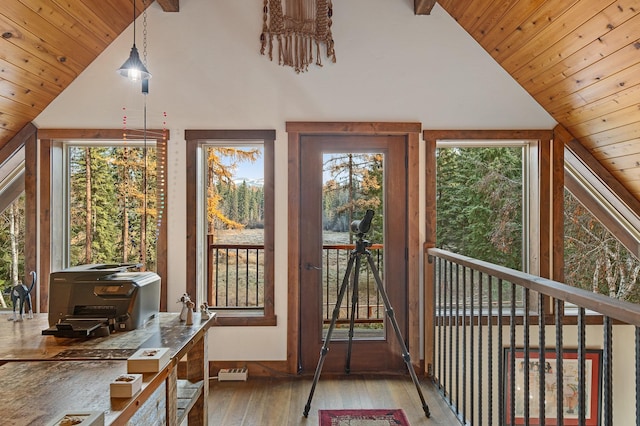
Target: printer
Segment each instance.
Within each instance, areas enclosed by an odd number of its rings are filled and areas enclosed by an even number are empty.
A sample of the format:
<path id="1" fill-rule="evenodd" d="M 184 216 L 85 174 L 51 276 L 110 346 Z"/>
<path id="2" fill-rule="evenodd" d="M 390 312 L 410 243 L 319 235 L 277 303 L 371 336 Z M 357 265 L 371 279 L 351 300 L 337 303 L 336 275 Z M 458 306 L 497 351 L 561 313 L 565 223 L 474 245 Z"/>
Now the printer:
<path id="1" fill-rule="evenodd" d="M 42 335 L 52 335 L 60 337 L 84 337 L 103 336 L 115 331 L 129 331 L 142 326 L 149 320 L 155 317 L 159 311 L 160 301 L 160 277 L 154 272 L 129 271 L 140 266 L 135 264 L 89 264 L 72 267 L 50 274 L 48 328 L 42 331 Z"/>

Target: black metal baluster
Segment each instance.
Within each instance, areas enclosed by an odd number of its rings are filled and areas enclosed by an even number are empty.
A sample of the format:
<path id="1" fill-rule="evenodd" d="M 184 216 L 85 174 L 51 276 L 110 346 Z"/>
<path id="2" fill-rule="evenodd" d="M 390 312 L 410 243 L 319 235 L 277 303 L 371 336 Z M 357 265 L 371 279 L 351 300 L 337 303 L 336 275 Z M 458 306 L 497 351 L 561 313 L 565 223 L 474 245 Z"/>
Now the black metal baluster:
<path id="1" fill-rule="evenodd" d="M 249 286 L 249 260 L 250 252 L 248 248 L 245 251 L 245 255 L 247 260 L 245 268 L 245 276 L 246 280 L 245 285 L 245 306 L 249 306 L 249 293 L 250 295 Z"/>
<path id="2" fill-rule="evenodd" d="M 556 391 L 557 395 L 556 406 L 556 424 L 561 425 L 564 423 L 563 408 L 564 410 L 563 399 L 564 401 L 563 394 L 563 301 L 559 299 L 555 299 L 555 319 L 556 341 L 555 345 L 556 353 Z"/>
<path id="3" fill-rule="evenodd" d="M 513 282 L 511 285 L 511 304 L 510 327 L 510 345 L 511 355 L 509 359 L 510 363 L 509 369 L 510 375 L 509 380 L 510 386 L 508 391 L 510 396 L 509 401 L 510 401 L 509 414 L 509 425 L 515 425 L 515 370 L 516 362 L 515 364 L 516 348 L 516 286 Z"/>
<path id="4" fill-rule="evenodd" d="M 229 249 L 226 249 L 225 252 L 226 258 L 225 263 L 226 261 L 226 269 L 225 267 L 226 275 L 225 282 L 226 286 L 225 297 L 225 306 L 228 307 L 229 305 L 229 253 Z"/>
<path id="5" fill-rule="evenodd" d="M 545 410 L 546 392 L 545 382 L 547 370 L 547 364 L 545 352 L 546 352 L 546 341 L 545 328 L 546 326 L 545 315 L 546 295 L 538 293 L 538 300 L 539 301 L 538 308 L 539 340 L 538 344 L 539 350 L 539 355 L 538 360 L 540 368 L 539 369 L 539 405 L 538 403 L 539 423 L 540 426 L 545 426 L 545 420 L 546 414 Z"/>
<path id="6" fill-rule="evenodd" d="M 453 402 L 453 325 L 452 321 L 453 311 L 453 262 L 451 262 L 449 268 L 449 293 L 448 312 L 447 317 L 448 321 L 449 351 L 448 367 L 449 365 L 448 376 L 448 385 L 449 401 L 451 405 Z"/>
<path id="7" fill-rule="evenodd" d="M 635 389 L 636 399 L 635 403 L 636 407 L 636 426 L 640 426 L 640 327 L 635 327 Z"/>
<path id="8" fill-rule="evenodd" d="M 341 250 L 336 248 L 336 264 L 337 266 L 335 282 L 335 296 L 337 300 L 339 294 L 340 284 L 340 278 L 342 274 L 340 270 L 340 265 L 345 264 L 343 265 L 348 265 L 348 258 L 346 255 L 344 261 L 340 261 L 340 256 Z M 328 307 L 327 312 L 327 319 L 331 318 L 331 313 L 329 312 L 333 309 Z M 349 299 L 347 295 L 347 304 Z"/>
<path id="9" fill-rule="evenodd" d="M 604 405 L 603 409 L 604 415 L 604 426 L 613 426 L 613 418 L 612 401 L 613 393 L 612 382 L 613 378 L 612 374 L 613 358 L 613 353 L 612 348 L 613 344 L 612 337 L 612 325 L 611 318 L 605 315 L 603 325 L 604 331 L 603 366 L 603 401 Z"/>
<path id="10" fill-rule="evenodd" d="M 369 319 L 370 315 L 370 287 L 371 271 L 369 267 L 367 267 L 365 273 L 365 277 L 364 277 L 366 285 L 364 286 L 365 288 L 366 306 L 365 304 L 366 314 L 366 319 Z M 359 303 L 359 308 L 357 312 L 356 318 L 360 318 L 360 309 L 361 307 Z M 360 292 L 362 292 L 362 286 L 359 286 Z M 361 277 L 362 279 L 362 274 Z"/>
<path id="11" fill-rule="evenodd" d="M 437 323 L 438 327 L 437 339 L 438 339 L 437 345 L 438 351 L 438 364 L 437 369 L 438 375 L 437 382 L 439 387 L 442 391 L 444 378 L 443 373 L 443 346 L 442 342 L 443 324 L 443 276 L 444 260 L 438 257 L 438 264 L 437 271 L 434 270 L 434 274 L 438 274 L 438 280 L 435 282 L 438 287 L 438 319 Z"/>
<path id="12" fill-rule="evenodd" d="M 493 340 L 493 277 L 489 275 L 487 276 L 488 282 L 488 300 L 487 304 L 488 310 L 488 319 L 487 323 L 488 329 L 488 347 L 487 351 L 488 355 L 488 421 L 491 425 L 493 417 Z"/>
<path id="13" fill-rule="evenodd" d="M 579 400 L 578 405 L 578 422 L 579 426 L 586 426 L 586 391 L 585 384 L 586 382 L 585 377 L 586 343 L 585 311 L 585 309 L 579 306 L 578 311 L 578 389 L 578 396 Z"/>
<path id="14" fill-rule="evenodd" d="M 219 249 L 215 249 L 216 251 L 216 256 L 215 254 L 216 262 L 216 271 L 215 286 L 216 290 L 215 295 L 216 293 L 215 302 L 215 306 L 219 306 L 219 269 L 220 271 L 219 264 Z"/>
<path id="15" fill-rule="evenodd" d="M 260 279 L 259 281 L 260 274 L 259 270 L 260 260 L 260 249 L 256 249 L 256 278 L 255 282 L 256 282 L 255 292 L 256 302 L 256 306 L 260 306 L 262 305 L 264 308 L 264 302 L 261 304 L 259 302 L 260 298 L 259 297 Z"/>
<path id="16" fill-rule="evenodd" d="M 456 346 L 455 366 L 456 372 L 455 399 L 455 406 L 456 414 L 459 415 L 459 410 L 460 402 L 459 398 L 460 378 L 460 365 L 459 361 L 460 347 L 460 303 L 459 305 L 460 297 L 460 266 L 456 263 L 456 278 L 455 276 L 456 282 L 455 321 Z"/>
<path id="17" fill-rule="evenodd" d="M 530 290 L 527 288 L 524 289 L 524 316 L 523 333 L 525 366 L 524 373 L 524 392 L 523 396 L 524 400 L 524 416 L 525 426 L 529 426 L 530 422 L 530 375 L 530 344 L 529 340 L 530 336 L 530 311 L 529 307 L 530 301 Z"/>
<path id="18" fill-rule="evenodd" d="M 470 374 L 471 384 L 469 402 L 470 400 L 470 416 L 469 414 L 470 423 L 473 424 L 475 417 L 475 394 L 476 384 L 474 380 L 475 366 L 475 344 L 474 340 L 475 336 L 475 323 L 476 319 L 475 304 L 475 293 L 477 290 L 475 286 L 475 271 L 471 270 L 471 283 L 470 309 L 471 313 L 470 324 Z"/>
<path id="19" fill-rule="evenodd" d="M 323 276 L 325 283 L 325 287 L 324 291 L 325 295 L 325 301 L 323 309 L 324 313 L 324 319 L 329 319 L 329 307 L 330 287 L 331 283 L 330 276 L 329 261 L 330 253 L 329 249 L 327 249 L 324 256 L 324 260 L 325 264 L 324 267 Z"/>
<path id="20" fill-rule="evenodd" d="M 467 267 L 463 267 L 462 271 L 463 291 L 463 355 L 462 354 L 463 362 L 463 369 L 462 408 L 462 421 L 464 425 L 466 423 L 467 405 L 466 397 L 467 397 L 467 357 L 467 328 L 469 327 L 467 319 L 468 308 L 467 299 Z"/>
<path id="21" fill-rule="evenodd" d="M 479 273 L 478 294 L 478 377 L 478 423 L 477 421 L 478 426 L 482 426 L 483 422 L 483 403 L 482 399 L 483 395 L 482 385 L 483 381 L 482 372 L 483 371 L 482 367 L 483 353 L 482 349 L 483 343 L 482 335 L 483 301 L 483 277 L 482 273 Z"/>
<path id="22" fill-rule="evenodd" d="M 377 250 L 376 257 L 377 266 L 380 271 L 382 271 L 382 276 L 384 276 L 384 272 L 382 266 L 382 259 L 383 251 L 381 250 Z M 380 294 L 377 290 L 376 293 L 376 318 L 380 318 L 381 316 L 380 307 L 381 305 Z"/>
<path id="23" fill-rule="evenodd" d="M 505 395 L 504 386 L 506 385 L 504 371 L 504 351 L 502 351 L 503 345 L 503 289 L 503 279 L 498 279 L 498 291 L 497 295 L 498 299 L 498 309 L 497 313 L 498 319 L 497 318 L 498 326 L 498 347 L 501 352 L 498 358 L 498 376 L 499 380 L 498 387 L 499 398 L 498 402 L 499 424 L 503 424 L 506 419 L 505 406 Z"/>

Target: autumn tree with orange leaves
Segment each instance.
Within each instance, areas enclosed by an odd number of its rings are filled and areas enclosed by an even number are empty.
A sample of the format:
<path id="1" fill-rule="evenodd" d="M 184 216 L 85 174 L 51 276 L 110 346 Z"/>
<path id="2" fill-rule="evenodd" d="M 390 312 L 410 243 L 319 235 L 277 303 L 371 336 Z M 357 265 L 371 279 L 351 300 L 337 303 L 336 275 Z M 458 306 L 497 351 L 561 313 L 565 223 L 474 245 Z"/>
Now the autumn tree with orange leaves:
<path id="1" fill-rule="evenodd" d="M 235 187 L 234 177 L 239 164 L 242 162 L 255 162 L 261 154 L 260 148 L 255 148 L 243 149 L 235 147 L 221 146 L 211 146 L 206 149 L 207 161 L 207 218 L 208 234 L 215 235 L 215 226 L 216 222 L 221 223 L 226 229 L 243 229 L 244 225 L 228 215 L 223 207 L 224 203 L 223 196 L 219 189 L 221 185 Z"/>

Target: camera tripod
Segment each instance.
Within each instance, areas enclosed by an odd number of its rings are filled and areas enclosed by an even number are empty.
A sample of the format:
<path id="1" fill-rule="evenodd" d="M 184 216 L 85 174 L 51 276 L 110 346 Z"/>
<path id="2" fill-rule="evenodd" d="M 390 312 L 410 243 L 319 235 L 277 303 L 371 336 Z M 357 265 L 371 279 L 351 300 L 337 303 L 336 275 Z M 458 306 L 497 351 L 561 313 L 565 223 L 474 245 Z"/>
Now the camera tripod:
<path id="1" fill-rule="evenodd" d="M 355 269 L 353 273 L 352 290 L 352 308 L 350 316 L 347 354 L 345 372 L 350 374 L 350 362 L 355 320 L 355 314 L 358 304 L 358 281 L 362 255 L 365 255 L 375 279 L 377 287 L 385 306 L 386 313 L 392 325 L 402 350 L 402 357 L 408 369 L 413 382 L 419 395 L 426 417 L 430 417 L 430 411 L 427 405 L 414 369 L 411 363 L 411 358 L 403 339 L 394 313 L 380 277 L 378 270 L 368 249 L 372 244 L 362 238 L 364 233 L 359 232 L 355 249 L 351 252 L 343 280 L 340 289 L 327 334 L 320 352 L 320 357 L 315 372 L 311 389 L 303 413 L 304 417 L 308 416 L 315 389 L 320 376 L 324 361 L 329 349 L 328 347 L 335 327 L 344 295 L 349 284 L 349 278 L 355 262 Z"/>

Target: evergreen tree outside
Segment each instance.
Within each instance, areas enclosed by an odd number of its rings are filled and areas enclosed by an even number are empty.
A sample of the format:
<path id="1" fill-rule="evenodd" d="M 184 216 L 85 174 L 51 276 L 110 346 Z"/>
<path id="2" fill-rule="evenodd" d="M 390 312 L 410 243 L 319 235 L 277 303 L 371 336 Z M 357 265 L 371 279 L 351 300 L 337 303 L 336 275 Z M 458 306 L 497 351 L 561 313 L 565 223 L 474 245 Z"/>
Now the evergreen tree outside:
<path id="1" fill-rule="evenodd" d="M 522 147 L 501 148 L 439 148 L 437 156 L 438 247 L 521 270 L 522 226 Z M 71 195 L 70 208 L 71 264 L 125 262 L 137 262 L 140 258 L 140 229 L 144 192 L 141 179 L 144 170 L 142 149 L 134 146 L 104 147 L 73 147 L 69 153 Z M 565 280 L 567 284 L 637 303 L 640 299 L 639 279 L 640 261 L 628 251 L 567 191 L 565 195 Z M 343 155 L 326 169 L 336 175 L 325 182 L 323 205 L 325 229 L 347 230 L 352 219 L 359 219 L 367 208 L 380 208 L 372 201 L 382 190 L 382 157 L 357 155 L 350 159 Z M 15 284 L 16 277 L 24 277 L 24 195 L 0 215 L 0 285 L 6 306 L 6 290 Z M 214 193 L 219 195 L 218 206 L 224 209 L 222 214 L 243 227 L 259 227 L 263 216 L 263 187 L 234 182 L 234 174 L 227 170 L 223 175 L 229 178 L 218 179 Z M 155 175 L 156 161 L 154 148 L 147 152 L 147 202 L 148 268 L 152 270 L 155 259 Z M 351 179 L 356 197 L 344 186 L 349 179 L 339 174 L 349 167 L 354 175 Z M 91 242 L 91 258 L 86 256 L 87 239 Z M 348 219 L 349 207 L 354 207 L 355 214 Z M 244 215 L 237 201 L 243 197 Z M 12 249 L 12 231 L 17 245 Z M 87 180 L 87 159 L 91 167 Z M 87 207 L 87 193 L 92 205 Z M 371 230 L 383 228 L 375 224 Z M 230 210 L 229 204 L 238 206 Z M 381 216 L 377 210 L 375 219 Z"/>
<path id="2" fill-rule="evenodd" d="M 523 270 L 522 250 L 523 246 L 523 176 L 522 147 L 476 147 L 464 148 L 460 147 L 442 148 L 437 149 L 437 247 L 468 256 L 518 270 Z"/>
<path id="3" fill-rule="evenodd" d="M 384 214 L 383 209 L 383 163 L 384 155 L 380 153 L 363 153 L 359 154 L 349 153 L 333 153 L 324 155 L 323 171 L 324 175 L 323 192 L 323 229 L 328 231 L 343 232 L 348 232 L 351 222 L 355 220 L 360 220 L 368 209 L 374 210 L 375 214 L 372 221 L 371 230 L 367 237 L 371 242 L 383 243 Z M 353 244 L 353 235 L 349 232 L 349 242 Z"/>
<path id="4" fill-rule="evenodd" d="M 143 263 L 145 270 L 155 270 L 156 260 L 156 228 L 157 224 L 156 191 L 156 152 L 154 147 L 145 149 L 137 145 L 121 144 L 106 146 L 69 146 L 68 153 L 69 158 L 70 206 L 70 266 L 97 263 Z"/>
<path id="5" fill-rule="evenodd" d="M 522 159 L 521 147 L 501 148 L 439 148 L 437 152 L 437 247 L 518 270 L 522 268 Z M 636 303 L 640 302 L 640 260 L 625 248 L 569 191 L 565 190 L 564 248 L 565 280 L 566 284 Z"/>

